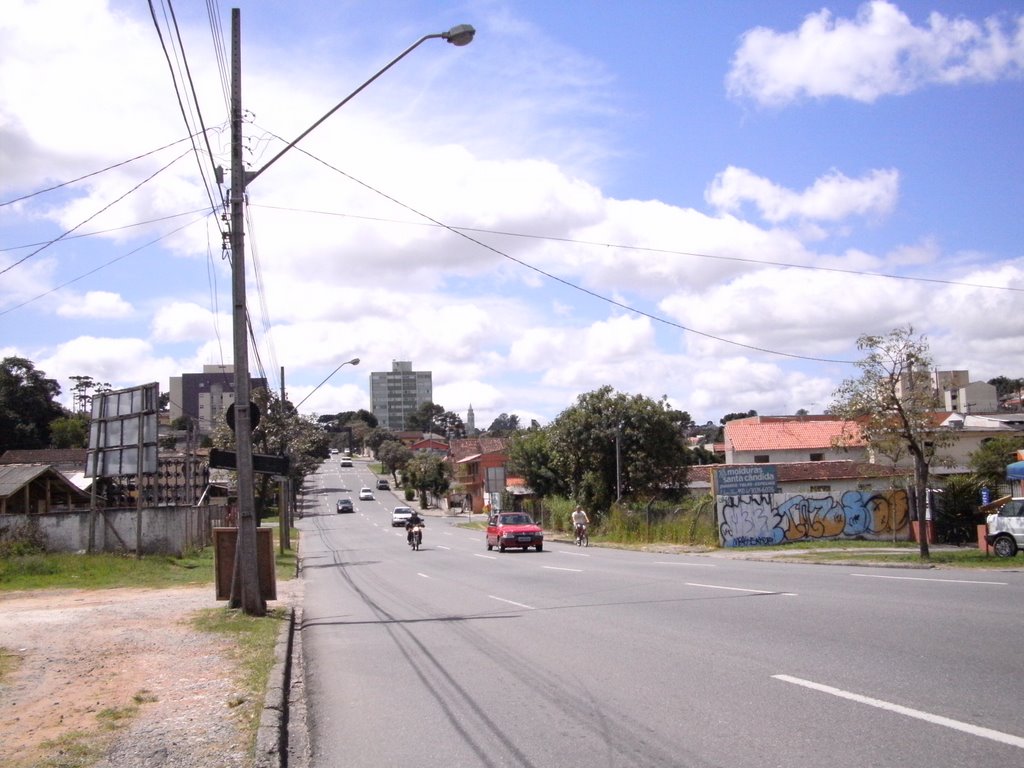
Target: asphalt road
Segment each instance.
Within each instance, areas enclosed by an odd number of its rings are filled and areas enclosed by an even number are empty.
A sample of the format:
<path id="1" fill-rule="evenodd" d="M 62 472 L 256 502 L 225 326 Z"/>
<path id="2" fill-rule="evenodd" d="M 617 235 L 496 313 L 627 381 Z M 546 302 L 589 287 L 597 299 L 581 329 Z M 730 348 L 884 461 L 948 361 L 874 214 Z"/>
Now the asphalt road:
<path id="1" fill-rule="evenodd" d="M 645 766 L 831 768 L 890 766 L 1001 768 L 1024 765 L 1024 653 L 1024 573 L 824 566 L 757 562 L 716 556 L 651 554 L 549 542 L 543 552 L 486 552 L 482 532 L 462 529 L 443 517 L 428 518 L 423 550 L 414 553 L 404 543 L 404 530 L 390 527 L 390 508 L 402 501 L 393 492 L 378 492 L 375 501 L 358 501 L 358 488 L 374 480 L 362 462 L 342 471 L 332 459 L 312 481 L 299 525 L 305 597 L 302 631 L 312 766 L 368 766 Z M 357 512 L 338 516 L 333 506 L 340 495 L 352 495 Z"/>

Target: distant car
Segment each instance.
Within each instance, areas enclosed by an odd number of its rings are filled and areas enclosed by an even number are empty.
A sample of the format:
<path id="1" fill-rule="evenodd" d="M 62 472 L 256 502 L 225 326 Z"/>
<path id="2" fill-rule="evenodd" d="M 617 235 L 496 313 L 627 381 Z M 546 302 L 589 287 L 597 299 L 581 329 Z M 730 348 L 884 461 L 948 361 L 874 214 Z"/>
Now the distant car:
<path id="1" fill-rule="evenodd" d="M 376 486 L 377 490 L 390 490 L 389 480 L 382 478 L 377 480 Z"/>
<path id="2" fill-rule="evenodd" d="M 1020 549 L 1024 548 L 1024 498 L 1013 498 L 993 513 L 987 516 L 986 521 L 987 530 L 985 536 L 986 543 L 992 547 L 994 553 L 999 557 L 1014 557 Z"/>
<path id="3" fill-rule="evenodd" d="M 342 498 L 337 501 L 336 508 L 337 513 L 351 513 L 355 512 L 353 503 L 350 498 Z"/>
<path id="4" fill-rule="evenodd" d="M 413 514 L 413 510 L 407 506 L 397 506 L 393 508 L 392 517 L 392 526 L 394 527 L 405 526 L 406 523 Z"/>
<path id="5" fill-rule="evenodd" d="M 338 449 L 333 447 L 329 449 L 330 454 L 333 455 L 337 454 L 338 453 Z"/>
<path id="6" fill-rule="evenodd" d="M 525 551 L 532 546 L 539 552 L 543 550 L 543 543 L 544 533 L 540 526 L 536 525 L 530 516 L 525 513 L 500 513 L 494 515 L 489 519 L 486 531 L 486 545 L 489 552 L 495 545 L 502 553 L 507 548 L 521 548 Z"/>
<path id="7" fill-rule="evenodd" d="M 368 487 L 362 487 L 359 492 L 359 500 L 374 500 L 374 495 L 372 490 Z"/>
<path id="8" fill-rule="evenodd" d="M 340 466 L 344 468 L 349 467 L 353 467 L 353 463 L 351 458 L 342 458 L 340 461 Z"/>

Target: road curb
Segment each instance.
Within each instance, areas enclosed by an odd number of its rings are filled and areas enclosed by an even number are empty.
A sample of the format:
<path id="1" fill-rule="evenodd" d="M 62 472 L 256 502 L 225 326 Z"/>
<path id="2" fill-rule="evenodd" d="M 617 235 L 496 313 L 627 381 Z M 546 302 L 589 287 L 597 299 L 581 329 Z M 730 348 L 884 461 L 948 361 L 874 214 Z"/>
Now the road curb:
<path id="1" fill-rule="evenodd" d="M 269 674 L 261 717 L 257 731 L 253 766 L 257 768 L 282 768 L 286 766 L 288 709 L 288 693 L 291 675 L 291 660 L 295 621 L 295 607 L 289 607 L 285 623 L 279 633 L 274 652 L 274 664 Z"/>

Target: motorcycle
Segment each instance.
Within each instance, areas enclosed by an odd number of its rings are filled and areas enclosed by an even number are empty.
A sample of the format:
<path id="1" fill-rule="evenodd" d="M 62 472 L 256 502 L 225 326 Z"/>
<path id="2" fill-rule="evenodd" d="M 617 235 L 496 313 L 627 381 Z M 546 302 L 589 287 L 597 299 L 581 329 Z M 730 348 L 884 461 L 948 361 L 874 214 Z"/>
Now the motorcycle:
<path id="1" fill-rule="evenodd" d="M 586 525 L 581 523 L 576 526 L 575 533 L 575 542 L 577 546 L 585 547 L 589 547 L 589 538 Z"/>
<path id="2" fill-rule="evenodd" d="M 421 547 L 422 541 L 424 524 L 422 522 L 411 527 L 408 538 L 408 544 L 414 551 L 418 551 Z"/>

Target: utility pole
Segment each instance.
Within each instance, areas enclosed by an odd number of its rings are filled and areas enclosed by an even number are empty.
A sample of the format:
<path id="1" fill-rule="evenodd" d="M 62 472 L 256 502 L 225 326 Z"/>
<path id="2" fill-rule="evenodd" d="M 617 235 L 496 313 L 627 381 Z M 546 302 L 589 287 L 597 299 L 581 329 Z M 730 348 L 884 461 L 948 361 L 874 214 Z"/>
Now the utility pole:
<path id="1" fill-rule="evenodd" d="M 231 105 L 231 179 L 230 202 L 230 244 L 232 261 L 233 339 L 235 391 L 234 414 L 238 495 L 238 531 L 234 574 L 229 605 L 233 608 L 241 607 L 247 615 L 261 616 L 266 614 L 266 605 L 259 588 L 259 574 L 256 557 L 257 541 L 253 484 L 254 478 L 251 426 L 249 409 L 251 398 L 248 359 L 248 345 L 244 250 L 243 209 L 246 186 L 331 115 L 426 40 L 442 39 L 456 46 L 464 46 L 472 41 L 476 31 L 469 25 L 457 25 L 445 32 L 425 35 L 410 46 L 344 99 L 257 170 L 251 172 L 244 170 L 242 156 L 242 131 L 240 9 L 232 8 Z"/>
<path id="2" fill-rule="evenodd" d="M 282 554 L 287 550 L 291 549 L 290 542 L 291 510 L 291 480 L 289 476 L 285 476 L 280 485 L 279 514 L 279 538 L 280 550 Z M 285 367 L 280 365 L 280 399 L 281 419 L 285 418 L 286 412 Z M 289 472 L 292 464 L 289 461 Z"/>
<path id="3" fill-rule="evenodd" d="M 237 535 L 234 570 L 229 606 L 233 608 L 241 608 L 246 615 L 263 616 L 266 612 L 266 605 L 260 590 L 258 569 L 254 493 L 254 480 L 250 415 L 251 387 L 249 375 L 245 261 L 244 254 L 243 206 L 247 179 L 243 164 L 241 78 L 240 9 L 234 8 L 232 12 L 230 235 L 233 303 L 234 413 L 236 447 L 237 515 Z"/>

